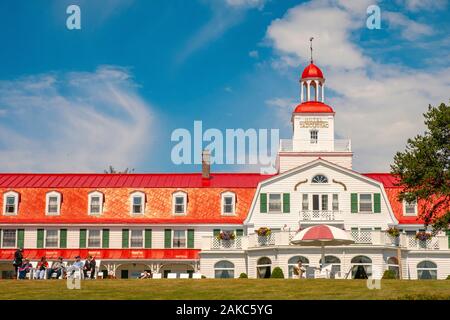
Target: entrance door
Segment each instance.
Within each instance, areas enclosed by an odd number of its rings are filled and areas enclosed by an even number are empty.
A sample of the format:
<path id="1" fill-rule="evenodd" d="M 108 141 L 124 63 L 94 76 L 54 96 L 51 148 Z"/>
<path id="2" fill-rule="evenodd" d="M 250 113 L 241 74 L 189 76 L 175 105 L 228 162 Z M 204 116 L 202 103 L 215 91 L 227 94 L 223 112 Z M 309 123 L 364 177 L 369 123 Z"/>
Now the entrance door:
<path id="1" fill-rule="evenodd" d="M 128 279 L 128 270 L 121 270 L 121 279 Z"/>
<path id="2" fill-rule="evenodd" d="M 163 276 L 165 277 L 163 278 L 167 278 L 169 273 L 171 273 L 171 270 L 164 270 Z"/>
<path id="3" fill-rule="evenodd" d="M 257 274 L 258 278 L 270 278 L 271 274 L 271 267 L 269 266 L 266 266 L 262 267 L 258 267 L 257 270 L 258 271 Z"/>

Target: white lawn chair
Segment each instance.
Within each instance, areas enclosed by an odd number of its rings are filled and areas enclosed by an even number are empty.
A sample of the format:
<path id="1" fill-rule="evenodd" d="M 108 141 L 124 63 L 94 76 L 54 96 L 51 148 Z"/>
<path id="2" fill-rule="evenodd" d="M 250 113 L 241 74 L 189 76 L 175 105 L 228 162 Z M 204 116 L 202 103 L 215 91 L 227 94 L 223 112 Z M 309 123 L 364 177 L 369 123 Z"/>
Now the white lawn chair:
<path id="1" fill-rule="evenodd" d="M 170 279 L 177 279 L 177 273 L 168 273 L 168 274 L 167 278 Z"/>
<path id="2" fill-rule="evenodd" d="M 153 279 L 162 279 L 162 274 L 160 273 L 153 273 L 152 276 Z"/>
<path id="3" fill-rule="evenodd" d="M 193 273 L 193 274 L 192 278 L 195 279 L 202 279 L 202 274 L 200 273 Z"/>
<path id="4" fill-rule="evenodd" d="M 180 279 L 189 279 L 189 274 L 187 273 L 180 273 Z"/>
<path id="5" fill-rule="evenodd" d="M 37 265 L 38 262 L 36 261 L 30 261 L 30 263 L 32 266 L 32 267 L 27 274 L 26 272 L 25 278 L 30 280 L 34 279 L 34 275 Z M 19 279 L 19 270 L 17 273 L 17 279 Z"/>

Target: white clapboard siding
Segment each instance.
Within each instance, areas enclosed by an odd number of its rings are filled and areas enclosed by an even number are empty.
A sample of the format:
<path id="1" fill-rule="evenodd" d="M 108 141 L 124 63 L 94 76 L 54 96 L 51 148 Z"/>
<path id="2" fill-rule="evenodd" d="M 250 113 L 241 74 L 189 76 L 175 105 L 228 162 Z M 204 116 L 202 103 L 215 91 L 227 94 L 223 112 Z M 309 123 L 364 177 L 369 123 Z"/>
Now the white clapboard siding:
<path id="1" fill-rule="evenodd" d="M 246 259 L 244 253 L 233 253 L 219 254 L 215 253 L 213 254 L 209 253 L 201 256 L 201 262 L 200 273 L 208 278 L 215 278 L 214 265 L 218 262 L 224 260 L 228 261 L 234 264 L 234 277 L 238 278 L 241 273 L 247 273 Z"/>
<path id="2" fill-rule="evenodd" d="M 28 227 L 24 229 L 24 248 L 36 248 L 37 244 L 37 229 L 35 228 Z"/>
<path id="3" fill-rule="evenodd" d="M 294 168 L 305 164 L 317 159 L 319 156 L 312 154 L 301 155 L 303 156 L 284 156 L 280 155 L 279 158 L 280 172 L 282 173 L 289 170 Z M 328 155 L 319 155 L 323 159 L 332 162 L 340 166 L 350 169 L 352 169 L 352 154 L 348 152 L 348 155 L 332 156 Z"/>

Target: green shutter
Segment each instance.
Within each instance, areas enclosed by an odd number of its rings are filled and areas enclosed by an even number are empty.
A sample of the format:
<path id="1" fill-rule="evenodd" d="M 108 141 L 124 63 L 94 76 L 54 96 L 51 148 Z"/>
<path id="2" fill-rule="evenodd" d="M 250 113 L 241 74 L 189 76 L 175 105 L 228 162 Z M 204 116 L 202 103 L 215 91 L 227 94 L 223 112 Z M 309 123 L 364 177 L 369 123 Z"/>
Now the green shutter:
<path id="1" fill-rule="evenodd" d="M 358 211 L 358 194 L 356 193 L 351 193 L 351 213 L 357 213 Z"/>
<path id="2" fill-rule="evenodd" d="M 214 229 L 213 232 L 213 236 L 216 237 L 219 235 L 221 230 L 219 229 Z"/>
<path id="3" fill-rule="evenodd" d="M 190 248 L 194 248 L 194 229 L 188 229 L 187 234 L 188 238 L 187 243 L 187 247 Z"/>
<path id="4" fill-rule="evenodd" d="M 171 248 L 172 246 L 172 230 L 170 229 L 165 229 L 164 238 L 164 247 L 167 248 Z"/>
<path id="5" fill-rule="evenodd" d="M 37 232 L 37 240 L 36 247 L 39 248 L 43 248 L 44 246 L 44 229 L 38 229 Z"/>
<path id="6" fill-rule="evenodd" d="M 145 242 L 145 248 L 151 248 L 152 246 L 152 229 L 145 229 L 145 236 L 144 234 L 145 240 L 144 240 Z"/>
<path id="7" fill-rule="evenodd" d="M 80 229 L 79 240 L 79 247 L 82 248 L 86 248 L 86 242 L 87 230 L 85 229 Z"/>
<path id="8" fill-rule="evenodd" d="M 446 234 L 448 237 L 448 249 L 450 249 L 450 230 L 448 230 L 447 229 Z"/>
<path id="9" fill-rule="evenodd" d="M 0 228 L 0 249 L 2 246 L 2 231 Z"/>
<path id="10" fill-rule="evenodd" d="M 102 248 L 109 248 L 110 231 L 109 229 L 103 229 L 102 232 Z"/>
<path id="11" fill-rule="evenodd" d="M 243 236 L 243 229 L 237 229 L 236 232 L 236 236 L 241 237 Z"/>
<path id="12" fill-rule="evenodd" d="M 17 242 L 17 247 L 19 248 L 23 248 L 24 246 L 24 229 L 18 229 Z"/>
<path id="13" fill-rule="evenodd" d="M 123 229 L 122 232 L 122 248 L 129 248 L 129 229 Z"/>
<path id="14" fill-rule="evenodd" d="M 290 211 L 290 193 L 283 193 L 283 213 L 289 213 Z"/>
<path id="15" fill-rule="evenodd" d="M 260 212 L 263 213 L 267 213 L 267 194 L 265 193 L 261 193 L 260 196 Z"/>
<path id="16" fill-rule="evenodd" d="M 374 213 L 381 213 L 381 198 L 380 193 L 375 193 L 374 196 Z"/>
<path id="17" fill-rule="evenodd" d="M 60 243 L 59 247 L 62 248 L 67 248 L 67 229 L 61 229 L 60 232 Z"/>

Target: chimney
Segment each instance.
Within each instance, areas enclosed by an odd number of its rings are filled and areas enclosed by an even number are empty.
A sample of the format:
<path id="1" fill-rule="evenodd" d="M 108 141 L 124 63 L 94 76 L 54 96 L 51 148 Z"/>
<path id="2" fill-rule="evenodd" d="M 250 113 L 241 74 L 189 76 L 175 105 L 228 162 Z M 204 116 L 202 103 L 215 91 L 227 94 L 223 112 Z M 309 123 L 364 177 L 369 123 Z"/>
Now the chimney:
<path id="1" fill-rule="evenodd" d="M 208 150 L 203 150 L 202 153 L 202 178 L 205 179 L 210 179 L 210 151 Z"/>

